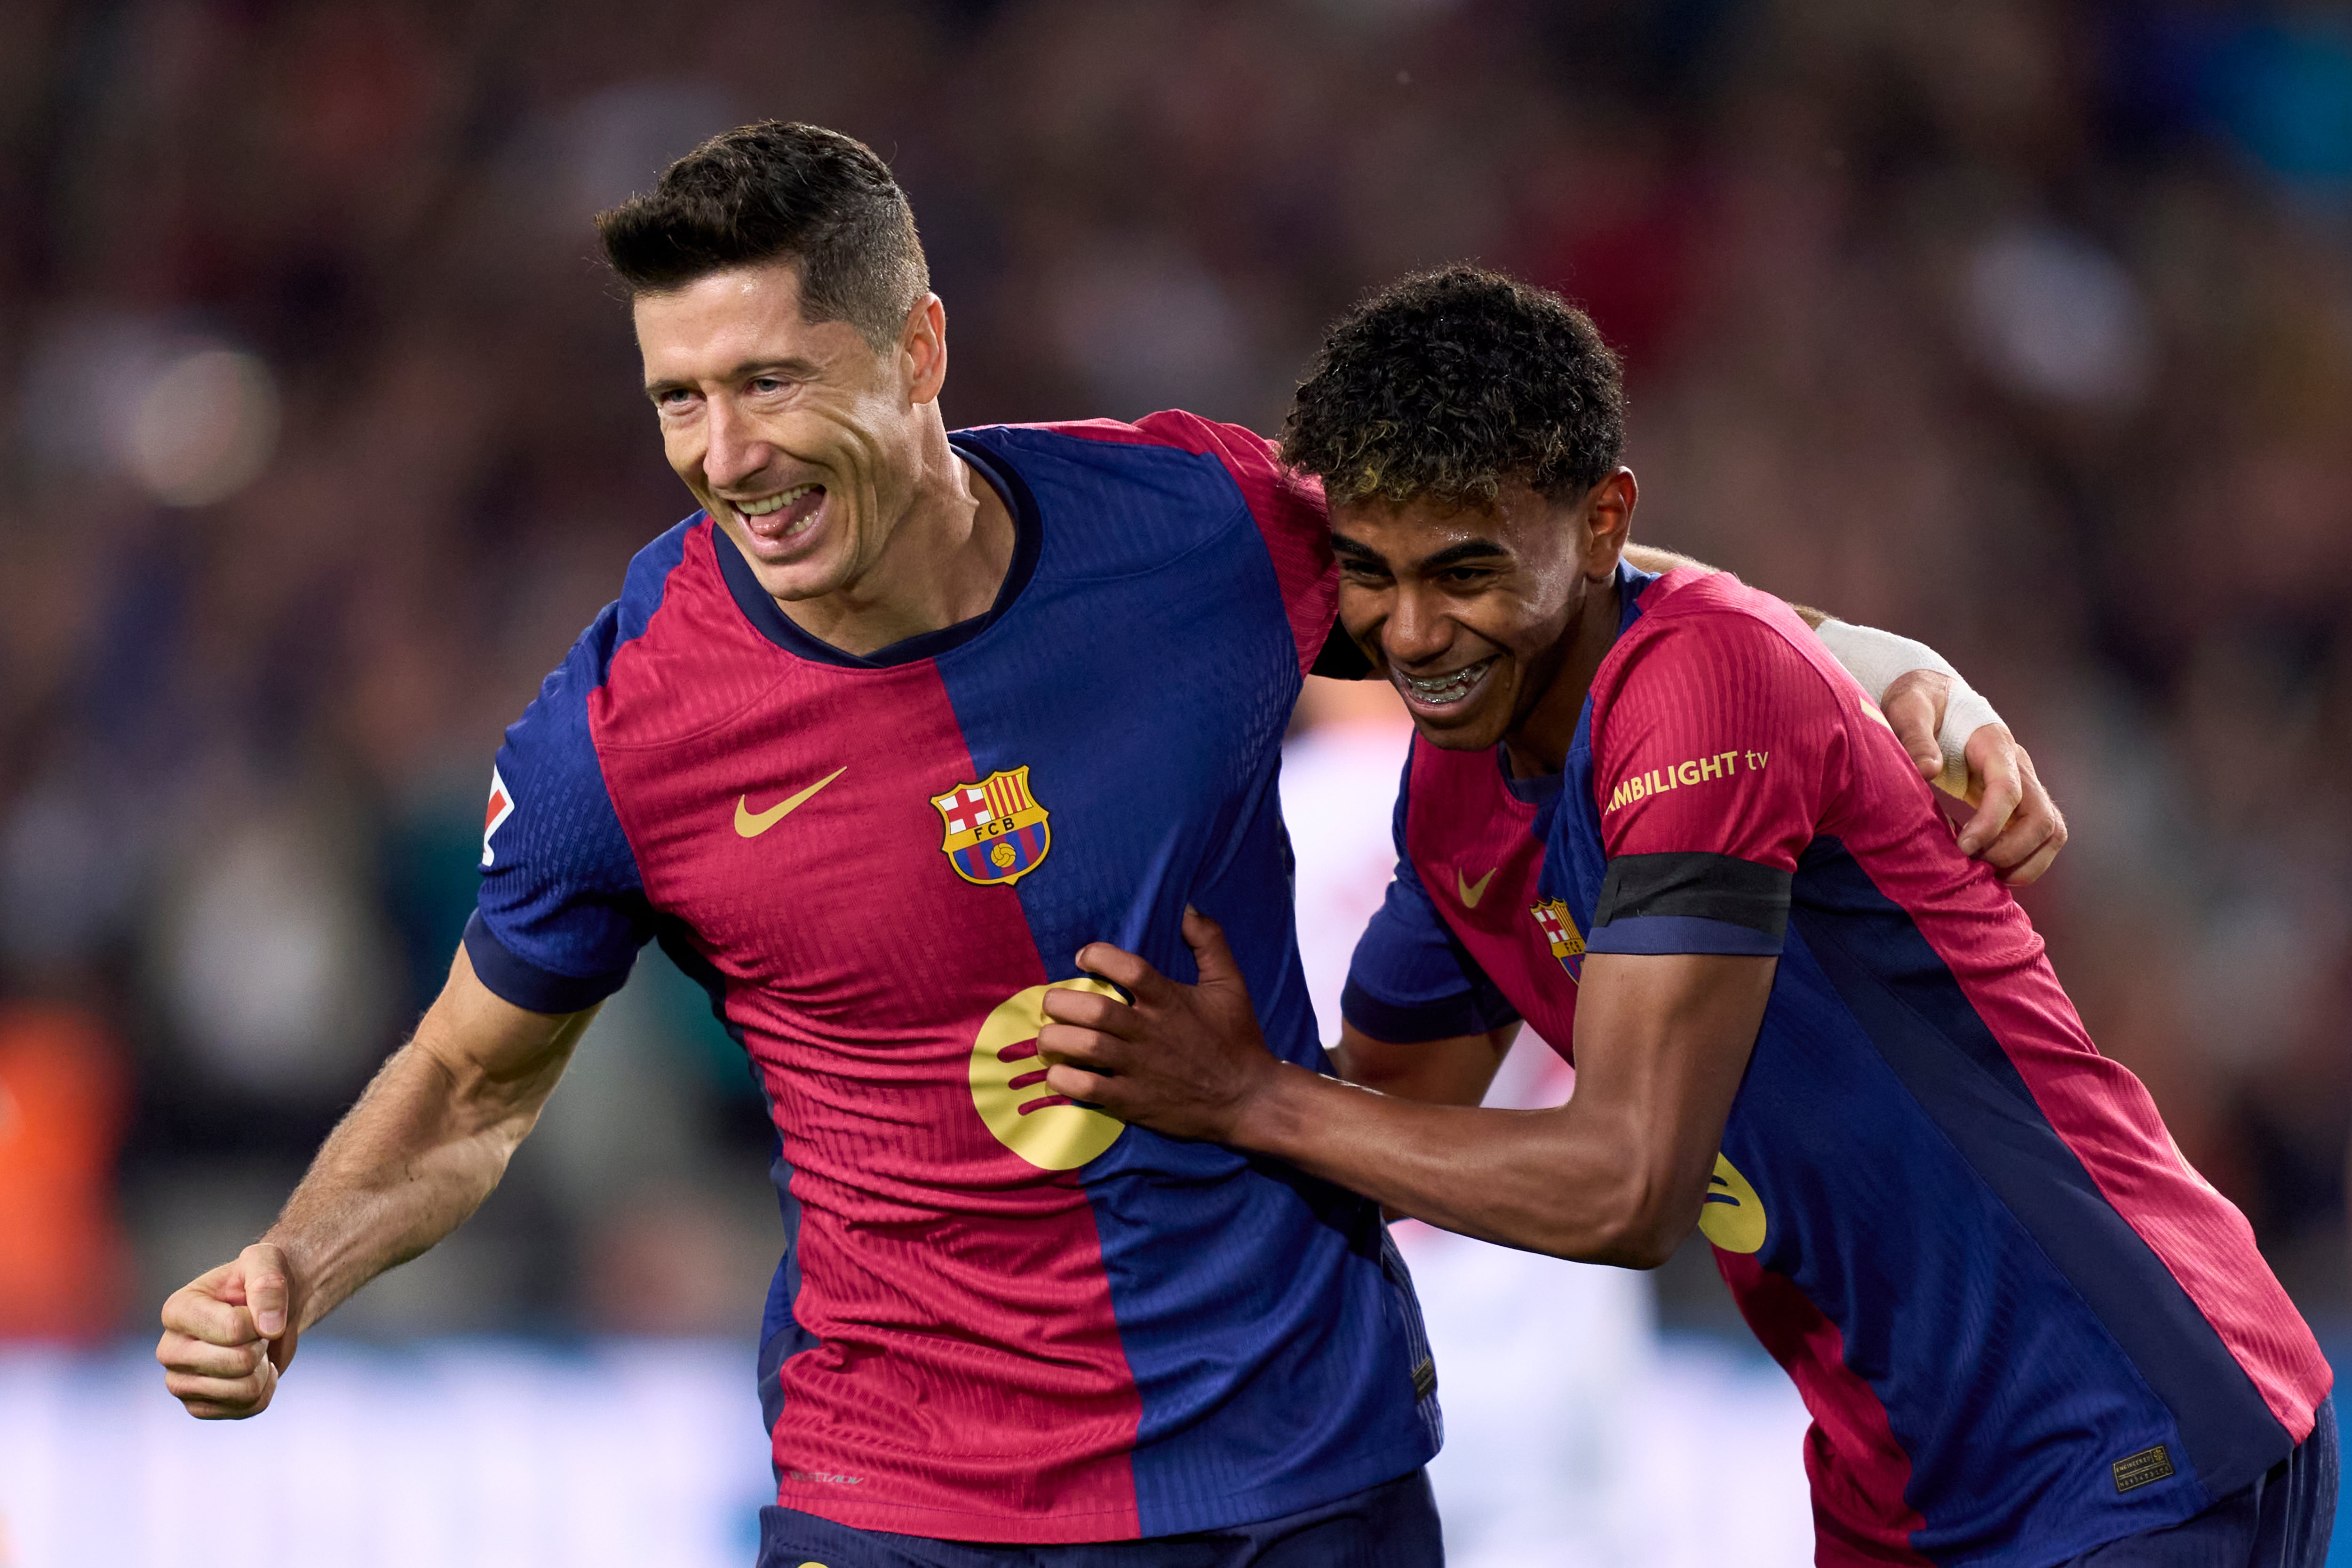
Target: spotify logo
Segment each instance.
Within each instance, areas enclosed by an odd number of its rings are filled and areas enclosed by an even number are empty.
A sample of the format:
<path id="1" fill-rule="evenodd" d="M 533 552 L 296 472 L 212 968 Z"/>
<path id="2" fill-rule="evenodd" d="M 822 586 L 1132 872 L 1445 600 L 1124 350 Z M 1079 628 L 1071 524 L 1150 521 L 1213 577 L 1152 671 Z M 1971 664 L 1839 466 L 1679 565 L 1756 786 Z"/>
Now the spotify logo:
<path id="1" fill-rule="evenodd" d="M 1732 1253 L 1753 1254 L 1761 1248 L 1767 1237 L 1768 1216 L 1754 1188 L 1731 1163 L 1719 1152 L 1699 1217 L 1699 1229 L 1714 1245 Z"/>
<path id="2" fill-rule="evenodd" d="M 1090 976 L 1024 989 L 997 1006 L 980 1028 L 970 1059 L 970 1082 L 975 1109 L 996 1139 L 1033 1166 L 1050 1171 L 1074 1170 L 1105 1152 L 1125 1130 L 1123 1122 L 1064 1100 L 1045 1081 L 1045 1065 L 1037 1054 L 1036 1037 L 1044 1024 L 1043 1001 L 1048 989 L 1062 987 L 1118 996 L 1118 988 Z"/>

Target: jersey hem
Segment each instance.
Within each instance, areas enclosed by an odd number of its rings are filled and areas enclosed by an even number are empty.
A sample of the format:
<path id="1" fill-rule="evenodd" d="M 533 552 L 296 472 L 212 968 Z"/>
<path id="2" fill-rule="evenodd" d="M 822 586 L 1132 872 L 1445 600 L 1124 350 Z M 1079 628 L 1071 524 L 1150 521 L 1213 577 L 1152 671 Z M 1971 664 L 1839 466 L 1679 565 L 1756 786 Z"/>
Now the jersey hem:
<path id="1" fill-rule="evenodd" d="M 1257 1523 L 1329 1504 L 1408 1475 L 1428 1464 L 1436 1450 L 1424 1441 L 1414 1441 L 1328 1473 L 1329 1484 L 1308 1487 L 1289 1480 L 1224 1494 L 1214 1500 L 1151 1510 L 1151 1534 L 1143 1534 L 1138 1508 L 1110 1509 L 1039 1515 L 1001 1515 L 913 1504 L 856 1503 L 826 1507 L 834 1499 L 779 1491 L 777 1505 L 853 1529 L 881 1531 L 934 1540 L 1024 1545 L 1075 1544 L 1146 1540 Z M 1129 1528 L 1106 1535 L 1096 1521 L 1110 1519 L 1129 1521 Z"/>
<path id="2" fill-rule="evenodd" d="M 1417 1004 L 1395 1004 L 1377 997 L 1351 977 L 1343 989 L 1340 1008 L 1343 1019 L 1370 1038 L 1390 1044 L 1412 1045 L 1487 1032 L 1520 1020 L 1518 1014 L 1507 1008 L 1498 1016 L 1483 1006 L 1476 991 L 1464 992 L 1438 1001 Z"/>

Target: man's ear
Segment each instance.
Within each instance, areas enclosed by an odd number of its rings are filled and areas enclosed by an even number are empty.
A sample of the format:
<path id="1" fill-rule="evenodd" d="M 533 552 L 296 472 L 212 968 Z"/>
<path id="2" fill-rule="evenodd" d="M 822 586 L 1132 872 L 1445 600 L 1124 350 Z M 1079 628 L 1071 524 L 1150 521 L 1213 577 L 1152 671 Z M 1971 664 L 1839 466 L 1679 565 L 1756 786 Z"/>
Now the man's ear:
<path id="1" fill-rule="evenodd" d="M 1596 581 L 1612 576 L 1630 535 L 1630 524 L 1638 499 L 1638 486 L 1632 469 L 1621 465 L 1592 488 L 1584 500 L 1582 521 L 1589 533 L 1584 574 Z"/>
<path id="2" fill-rule="evenodd" d="M 943 304 L 936 294 L 927 293 L 909 310 L 899 342 L 899 360 L 906 373 L 909 402 L 919 405 L 937 399 L 944 382 L 947 366 Z"/>

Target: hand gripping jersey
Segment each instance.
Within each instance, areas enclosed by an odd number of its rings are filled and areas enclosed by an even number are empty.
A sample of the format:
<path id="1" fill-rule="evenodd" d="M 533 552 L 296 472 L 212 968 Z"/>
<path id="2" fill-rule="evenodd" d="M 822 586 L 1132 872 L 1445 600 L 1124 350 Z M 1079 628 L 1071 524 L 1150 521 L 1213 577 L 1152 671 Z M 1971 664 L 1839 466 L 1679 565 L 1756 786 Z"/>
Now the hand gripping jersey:
<path id="1" fill-rule="evenodd" d="M 1549 1042 L 1568 1043 L 1586 952 L 1777 954 L 1777 976 L 1699 1222 L 1748 1321 L 1797 1383 L 1814 1421 L 1806 1444 L 1822 1563 L 2050 1564 L 2115 1538 L 2178 1522 L 2260 1478 L 2307 1435 L 2332 1375 L 2236 1211 L 2182 1159 L 2138 1080 L 2094 1049 L 2022 912 L 1985 866 L 1963 858 L 1928 789 L 1865 696 L 1786 607 L 1725 575 L 1682 570 L 1660 580 L 1624 569 L 1621 637 L 1601 666 L 1559 779 L 1510 781 L 1496 752 L 1443 752 L 1415 741 L 1395 818 L 1401 864 L 1387 901 L 1360 946 L 1344 1006 L 1359 1030 L 1391 1041 L 1439 1038 L 1523 1016 Z"/>
<path id="2" fill-rule="evenodd" d="M 1278 1165 L 1156 1136 L 1050 1095 L 1034 1045 L 1049 985 L 1096 986 L 1072 961 L 1089 940 L 1116 942 L 1181 979 L 1195 974 L 1178 926 L 1188 900 L 1225 923 L 1275 1051 L 1324 1068 L 1297 956 L 1276 783 L 1279 745 L 1307 661 L 1329 630 L 1337 593 L 1319 496 L 1284 480 L 1259 437 L 1180 414 L 1143 421 L 960 432 L 955 449 L 1005 498 L 1020 541 L 1001 595 L 985 616 L 857 658 L 802 634 L 761 590 L 734 546 L 699 513 L 650 544 L 499 751 L 469 955 L 494 992 L 538 1012 L 577 1010 L 614 990 L 649 938 L 703 979 L 764 1086 L 781 1142 L 776 1172 L 788 1241 L 763 1323 L 762 1392 L 782 1504 L 853 1526 L 939 1538 L 1027 1542 L 1113 1541 L 1237 1524 L 1318 1505 L 1414 1470 L 1437 1446 L 1434 1382 L 1409 1282 L 1372 1205 Z"/>

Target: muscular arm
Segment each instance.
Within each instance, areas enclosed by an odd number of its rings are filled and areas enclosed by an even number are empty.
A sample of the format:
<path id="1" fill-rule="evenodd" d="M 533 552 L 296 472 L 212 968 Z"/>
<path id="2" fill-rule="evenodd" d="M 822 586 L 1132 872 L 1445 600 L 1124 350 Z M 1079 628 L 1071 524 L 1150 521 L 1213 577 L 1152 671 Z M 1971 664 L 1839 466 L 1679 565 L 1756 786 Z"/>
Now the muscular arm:
<path id="1" fill-rule="evenodd" d="M 1055 1089 L 1171 1136 L 1210 1140 L 1278 1158 L 1376 1199 L 1390 1208 L 1471 1236 L 1567 1258 L 1648 1268 L 1663 1261 L 1697 1220 L 1720 1137 L 1768 1001 L 1778 959 L 1711 955 L 1587 955 L 1575 1026 L 1579 1089 L 1566 1105 L 1544 1111 L 1491 1110 L 1409 1102 L 1324 1078 L 1276 1059 L 1265 1051 L 1245 987 L 1214 923 L 1188 913 L 1185 931 L 1202 968 L 1199 985 L 1176 985 L 1135 955 L 1098 943 L 1081 952 L 1080 963 L 1132 992 L 1134 1005 L 1074 990 L 1048 993 L 1050 1023 L 1038 1037 Z"/>
<path id="2" fill-rule="evenodd" d="M 558 1016 L 528 1012 L 500 999 L 481 983 L 461 948 L 446 985 L 409 1043 L 393 1055 L 325 1142 L 277 1222 L 257 1244 L 177 1291 L 164 1305 L 157 1359 L 166 1369 L 166 1387 L 200 1418 L 242 1417 L 265 1408 L 300 1334 L 377 1275 L 429 1249 L 471 1215 L 497 1185 L 513 1152 L 533 1125 L 595 1009 Z"/>

